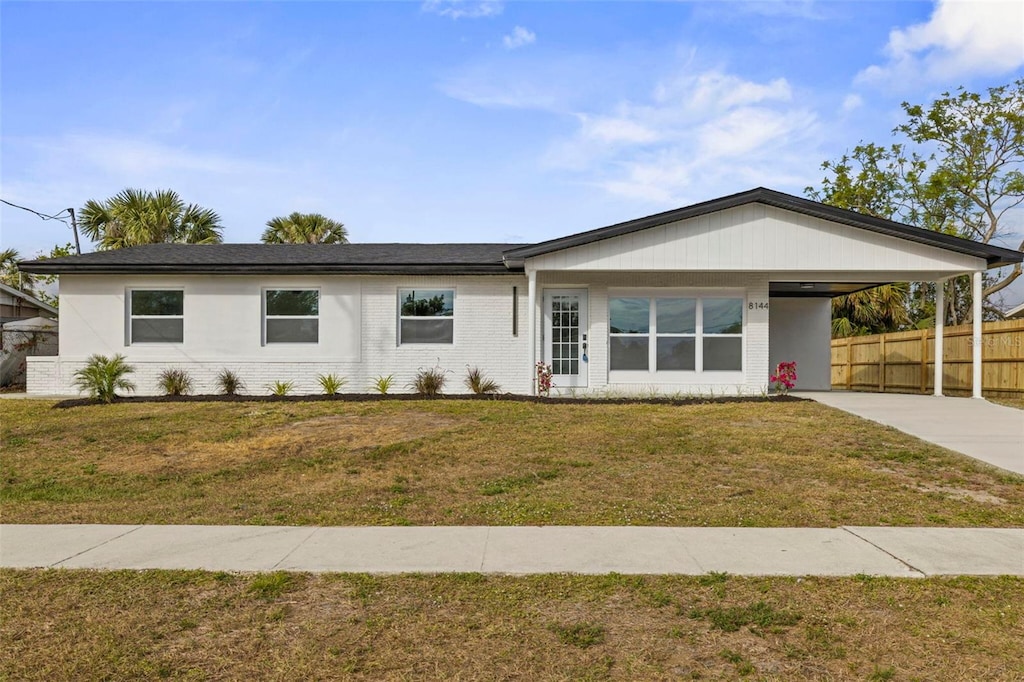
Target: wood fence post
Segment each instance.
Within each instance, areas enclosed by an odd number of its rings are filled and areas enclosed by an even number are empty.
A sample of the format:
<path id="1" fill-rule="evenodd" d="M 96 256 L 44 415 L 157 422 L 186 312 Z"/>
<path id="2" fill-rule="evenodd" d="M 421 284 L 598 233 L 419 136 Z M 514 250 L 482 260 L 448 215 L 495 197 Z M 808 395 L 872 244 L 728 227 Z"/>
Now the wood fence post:
<path id="1" fill-rule="evenodd" d="M 885 375 L 886 359 L 885 355 L 886 351 L 885 346 L 886 335 L 884 334 L 879 335 L 879 354 L 878 369 L 879 373 L 878 384 L 878 392 L 885 392 Z"/>
<path id="2" fill-rule="evenodd" d="M 846 390 L 852 390 L 853 381 L 852 368 L 852 337 L 846 337 L 846 344 L 847 357 L 846 366 Z"/>
<path id="3" fill-rule="evenodd" d="M 920 351 L 921 355 L 920 372 L 920 389 L 922 394 L 927 393 L 927 381 L 928 377 L 927 366 L 928 344 L 928 337 L 929 331 L 927 328 L 922 330 L 921 339 L 921 347 Z"/>

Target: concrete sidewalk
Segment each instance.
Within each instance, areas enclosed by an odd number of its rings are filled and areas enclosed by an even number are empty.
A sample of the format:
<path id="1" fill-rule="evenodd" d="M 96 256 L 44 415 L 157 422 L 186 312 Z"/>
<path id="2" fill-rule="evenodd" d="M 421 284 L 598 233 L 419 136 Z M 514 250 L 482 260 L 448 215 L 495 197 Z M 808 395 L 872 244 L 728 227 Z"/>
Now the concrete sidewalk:
<path id="1" fill-rule="evenodd" d="M 1024 411 L 978 399 L 908 394 L 832 391 L 828 392 L 794 392 L 794 395 L 812 400 L 894 428 L 919 438 L 1012 472 L 1024 475 Z"/>
<path id="2" fill-rule="evenodd" d="M 279 570 L 334 572 L 405 573 L 474 572 L 518 575 L 556 572 L 697 575 L 715 571 L 737 575 L 844 576 L 859 574 L 904 577 L 940 575 L 1024 575 L 1024 529 L 893 528 L 889 527 L 796 528 L 551 527 L 290 527 L 234 526 L 43 525 L 0 525 L 0 564 L 4 567 L 49 567 L 107 569 L 198 569 L 250 572 Z"/>

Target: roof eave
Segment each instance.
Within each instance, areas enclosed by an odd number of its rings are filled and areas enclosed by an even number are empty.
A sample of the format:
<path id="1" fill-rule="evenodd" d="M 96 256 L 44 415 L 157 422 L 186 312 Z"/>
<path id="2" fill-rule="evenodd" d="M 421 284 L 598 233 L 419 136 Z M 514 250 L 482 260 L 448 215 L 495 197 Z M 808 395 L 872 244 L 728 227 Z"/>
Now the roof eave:
<path id="1" fill-rule="evenodd" d="M 134 264 L 113 265 L 105 264 L 83 264 L 59 266 L 42 262 L 18 264 L 23 271 L 35 274 L 78 275 L 159 274 L 304 274 L 308 275 L 325 274 L 403 275 L 408 274 L 478 274 L 487 275 L 508 274 L 510 270 L 504 263 L 488 264 L 402 264 L 390 265 L 332 264 L 220 264 L 156 265 Z"/>

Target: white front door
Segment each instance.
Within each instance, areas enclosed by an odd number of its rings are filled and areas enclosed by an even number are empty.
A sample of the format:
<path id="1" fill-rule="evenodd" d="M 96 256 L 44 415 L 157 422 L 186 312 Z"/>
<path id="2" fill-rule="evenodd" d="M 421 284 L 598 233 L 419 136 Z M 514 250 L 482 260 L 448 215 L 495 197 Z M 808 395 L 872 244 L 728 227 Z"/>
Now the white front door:
<path id="1" fill-rule="evenodd" d="M 587 289 L 567 289 L 563 290 L 544 290 L 544 360 L 552 366 L 552 384 L 555 388 L 587 386 L 588 340 Z"/>

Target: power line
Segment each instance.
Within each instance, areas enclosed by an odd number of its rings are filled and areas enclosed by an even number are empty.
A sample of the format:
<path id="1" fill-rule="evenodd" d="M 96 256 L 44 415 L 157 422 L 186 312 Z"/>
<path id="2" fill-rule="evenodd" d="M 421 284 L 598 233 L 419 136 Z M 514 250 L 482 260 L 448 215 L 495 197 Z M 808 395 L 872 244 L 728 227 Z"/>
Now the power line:
<path id="1" fill-rule="evenodd" d="M 81 255 L 78 232 L 74 209 L 70 208 L 65 209 L 55 215 L 47 215 L 33 209 L 15 204 L 6 200 L 0 199 L 3 204 L 32 213 L 44 220 L 56 220 L 61 222 L 73 230 L 76 251 L 77 255 Z M 70 217 L 70 225 L 65 219 Z M 63 216 L 65 212 L 69 216 Z"/>
<path id="2" fill-rule="evenodd" d="M 30 212 L 45 220 L 57 220 L 66 224 L 68 224 L 65 219 L 68 216 L 63 216 L 62 214 L 70 211 L 72 209 L 65 209 L 56 215 L 47 215 L 33 209 L 15 204 L 6 200 L 0 199 L 0 202 L 9 206 Z"/>

